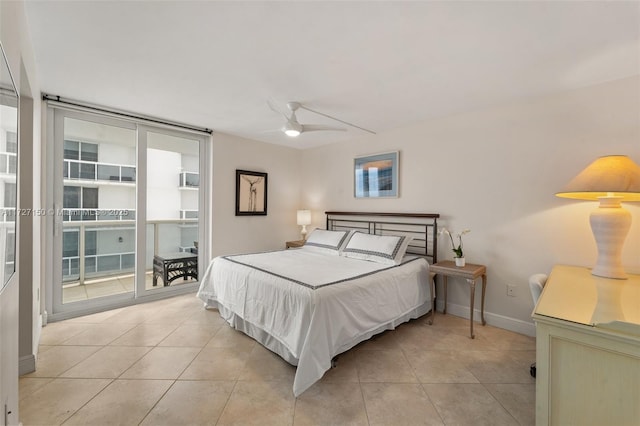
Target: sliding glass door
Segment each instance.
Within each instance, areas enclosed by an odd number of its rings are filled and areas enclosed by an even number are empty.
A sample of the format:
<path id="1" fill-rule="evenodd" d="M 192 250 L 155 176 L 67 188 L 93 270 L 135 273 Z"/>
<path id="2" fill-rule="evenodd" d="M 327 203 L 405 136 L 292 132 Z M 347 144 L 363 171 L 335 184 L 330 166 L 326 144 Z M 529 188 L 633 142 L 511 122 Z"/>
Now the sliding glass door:
<path id="1" fill-rule="evenodd" d="M 198 280 L 200 265 L 199 259 L 200 221 L 200 151 L 202 142 L 196 138 L 178 133 L 165 131 L 161 133 L 154 129 L 139 128 L 139 142 L 146 167 L 146 188 L 144 197 L 140 197 L 139 202 L 145 205 L 146 218 L 140 218 L 139 224 L 145 228 L 145 246 L 139 248 L 140 264 L 144 264 L 145 278 L 139 289 L 140 293 L 159 292 L 194 283 Z M 138 272 L 144 273 L 141 267 Z"/>
<path id="2" fill-rule="evenodd" d="M 202 230 L 200 169 L 205 147 L 205 137 L 169 129 L 148 127 L 134 122 L 63 109 L 55 109 L 53 124 L 54 144 L 53 156 L 54 170 L 52 267 L 53 277 L 48 294 L 52 295 L 53 314 L 97 310 L 154 294 L 177 292 L 196 287 L 202 268 L 199 246 Z"/>

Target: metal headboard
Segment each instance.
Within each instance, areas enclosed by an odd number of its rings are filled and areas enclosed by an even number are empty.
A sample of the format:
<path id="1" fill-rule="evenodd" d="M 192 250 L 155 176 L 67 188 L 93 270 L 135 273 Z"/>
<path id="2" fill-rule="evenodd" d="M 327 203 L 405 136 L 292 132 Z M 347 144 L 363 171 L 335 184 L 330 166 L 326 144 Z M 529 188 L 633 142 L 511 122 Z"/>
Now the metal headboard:
<path id="1" fill-rule="evenodd" d="M 394 213 L 326 211 L 326 230 L 355 230 L 366 233 L 378 235 L 390 235 L 411 236 L 412 240 L 407 250 L 408 253 L 427 257 L 431 264 L 437 263 L 437 220 L 440 214 L 422 213 Z"/>

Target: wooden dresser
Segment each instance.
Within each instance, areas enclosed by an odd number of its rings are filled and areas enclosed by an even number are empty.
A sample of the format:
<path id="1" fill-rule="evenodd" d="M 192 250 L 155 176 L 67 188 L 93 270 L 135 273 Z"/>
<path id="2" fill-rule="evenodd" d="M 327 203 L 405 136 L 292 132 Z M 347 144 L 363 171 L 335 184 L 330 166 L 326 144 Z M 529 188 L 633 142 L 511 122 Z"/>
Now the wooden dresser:
<path id="1" fill-rule="evenodd" d="M 640 275 L 630 275 L 627 280 L 607 279 L 593 276 L 588 268 L 558 265 L 553 268 L 542 294 L 534 310 L 533 318 L 536 323 L 536 360 L 537 368 L 536 391 L 536 425 L 640 425 Z"/>

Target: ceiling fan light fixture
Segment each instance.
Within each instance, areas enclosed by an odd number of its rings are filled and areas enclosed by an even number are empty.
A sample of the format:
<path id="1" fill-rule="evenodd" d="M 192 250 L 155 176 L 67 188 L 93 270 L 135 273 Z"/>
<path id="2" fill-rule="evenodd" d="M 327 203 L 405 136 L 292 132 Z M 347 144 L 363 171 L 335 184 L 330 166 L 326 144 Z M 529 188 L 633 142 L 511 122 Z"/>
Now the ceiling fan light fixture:
<path id="1" fill-rule="evenodd" d="M 288 122 L 290 123 L 285 124 L 285 125 L 282 129 L 287 136 L 292 137 L 296 137 L 300 135 L 301 131 L 301 126 L 296 126 L 292 123 Z"/>

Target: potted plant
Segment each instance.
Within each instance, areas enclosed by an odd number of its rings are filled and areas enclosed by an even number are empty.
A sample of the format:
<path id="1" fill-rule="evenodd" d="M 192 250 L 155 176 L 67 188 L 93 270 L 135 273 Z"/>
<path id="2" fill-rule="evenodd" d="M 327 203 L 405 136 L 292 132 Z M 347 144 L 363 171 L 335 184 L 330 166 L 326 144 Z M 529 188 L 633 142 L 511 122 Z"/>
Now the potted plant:
<path id="1" fill-rule="evenodd" d="M 451 242 L 452 250 L 454 253 L 454 259 L 457 267 L 465 267 L 465 259 L 463 249 L 463 245 L 462 236 L 470 232 L 470 229 L 466 229 L 458 233 L 454 234 L 446 228 L 444 226 L 439 232 L 439 234 L 445 234 L 449 236 Z M 454 239 L 454 235 L 458 242 L 456 246 Z"/>

